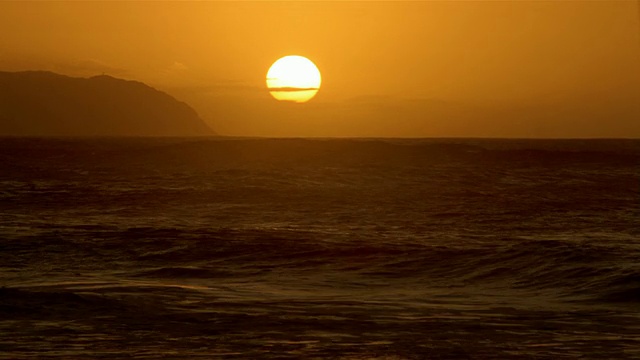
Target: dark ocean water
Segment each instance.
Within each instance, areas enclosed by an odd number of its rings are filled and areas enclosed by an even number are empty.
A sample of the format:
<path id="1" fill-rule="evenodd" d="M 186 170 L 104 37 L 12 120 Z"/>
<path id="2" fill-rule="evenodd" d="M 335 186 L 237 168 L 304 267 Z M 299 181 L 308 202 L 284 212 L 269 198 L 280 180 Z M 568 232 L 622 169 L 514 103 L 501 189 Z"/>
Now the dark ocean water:
<path id="1" fill-rule="evenodd" d="M 154 139 L 32 139 L 4 138 L 0 140 L 0 292 L 0 359 L 109 359 L 276 358 L 405 359 L 640 359 L 640 140 L 454 140 Z"/>

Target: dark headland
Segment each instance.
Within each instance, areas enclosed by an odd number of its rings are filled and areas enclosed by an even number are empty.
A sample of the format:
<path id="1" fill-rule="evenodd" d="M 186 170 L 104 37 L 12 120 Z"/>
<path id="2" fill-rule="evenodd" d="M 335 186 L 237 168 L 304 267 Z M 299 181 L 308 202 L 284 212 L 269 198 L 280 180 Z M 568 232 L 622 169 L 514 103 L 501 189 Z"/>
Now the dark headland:
<path id="1" fill-rule="evenodd" d="M 76 78 L 45 71 L 27 71 L 25 72 L 0 72 L 0 135 L 19 136 L 199 136 L 214 135 L 214 133 L 190 106 L 172 97 L 141 82 L 124 80 L 105 75 L 88 78 Z"/>

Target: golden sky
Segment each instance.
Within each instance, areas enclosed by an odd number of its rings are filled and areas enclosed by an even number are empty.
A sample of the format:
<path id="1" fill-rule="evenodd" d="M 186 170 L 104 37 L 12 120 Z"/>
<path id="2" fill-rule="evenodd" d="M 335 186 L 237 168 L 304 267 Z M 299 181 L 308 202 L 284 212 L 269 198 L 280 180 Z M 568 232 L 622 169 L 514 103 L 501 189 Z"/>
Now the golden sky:
<path id="1" fill-rule="evenodd" d="M 640 13 L 638 1 L 514 1 L 334 2 L 4 2 L 0 2 L 0 70 L 49 70 L 76 76 L 89 76 L 102 73 L 143 81 L 192 105 L 217 132 L 227 135 L 265 136 L 488 137 L 640 137 Z M 322 74 L 322 87 L 315 98 L 304 104 L 279 103 L 270 96 L 264 83 L 267 70 L 273 62 L 284 55 L 303 55 L 315 62 Z"/>

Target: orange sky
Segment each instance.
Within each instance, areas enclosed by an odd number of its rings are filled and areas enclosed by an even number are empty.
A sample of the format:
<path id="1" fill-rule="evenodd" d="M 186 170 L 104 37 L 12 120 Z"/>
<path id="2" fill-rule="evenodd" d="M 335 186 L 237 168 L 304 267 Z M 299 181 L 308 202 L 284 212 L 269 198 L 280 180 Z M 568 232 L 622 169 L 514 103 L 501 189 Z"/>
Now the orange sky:
<path id="1" fill-rule="evenodd" d="M 224 135 L 271 136 L 355 136 L 430 137 L 434 136 L 513 137 L 640 137 L 640 12 L 636 1 L 565 1 L 297 2 L 0 2 L 0 70 L 44 69 L 71 75 L 89 76 L 103 73 L 143 81 L 191 104 L 215 130 Z M 305 104 L 283 104 L 272 99 L 265 87 L 265 75 L 272 61 L 289 54 L 303 55 L 314 61 L 322 73 L 323 85 L 315 99 Z"/>

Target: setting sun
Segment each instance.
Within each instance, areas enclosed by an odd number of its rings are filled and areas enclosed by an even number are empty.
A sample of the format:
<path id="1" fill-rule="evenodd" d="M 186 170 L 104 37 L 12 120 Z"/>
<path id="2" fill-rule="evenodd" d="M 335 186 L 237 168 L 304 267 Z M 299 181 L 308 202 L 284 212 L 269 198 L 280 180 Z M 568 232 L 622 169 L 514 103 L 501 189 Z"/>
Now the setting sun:
<path id="1" fill-rule="evenodd" d="M 313 62 L 304 57 L 295 55 L 282 57 L 274 63 L 267 72 L 266 83 L 268 88 L 272 96 L 276 99 L 282 101 L 290 101 L 300 103 L 306 102 L 315 96 L 319 89 L 321 82 L 321 76 L 319 71 Z"/>

